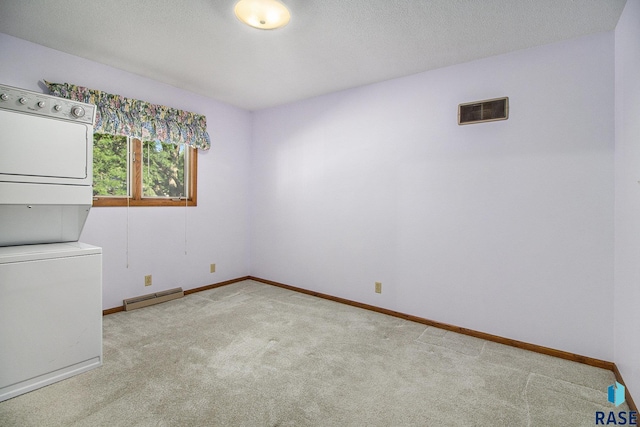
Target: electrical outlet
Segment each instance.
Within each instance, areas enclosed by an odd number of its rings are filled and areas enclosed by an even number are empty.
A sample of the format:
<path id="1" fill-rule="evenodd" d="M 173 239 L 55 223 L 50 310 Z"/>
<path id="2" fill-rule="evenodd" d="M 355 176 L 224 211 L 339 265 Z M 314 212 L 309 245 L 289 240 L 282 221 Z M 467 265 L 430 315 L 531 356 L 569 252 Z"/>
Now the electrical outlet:
<path id="1" fill-rule="evenodd" d="M 152 284 L 152 275 L 145 275 L 145 286 L 151 286 Z"/>
<path id="2" fill-rule="evenodd" d="M 212 264 L 210 264 L 210 273 L 215 273 L 216 269 L 216 264 L 214 263 Z"/>
<path id="3" fill-rule="evenodd" d="M 375 282 L 375 292 L 377 293 L 381 293 L 382 291 L 382 283 L 380 282 Z"/>

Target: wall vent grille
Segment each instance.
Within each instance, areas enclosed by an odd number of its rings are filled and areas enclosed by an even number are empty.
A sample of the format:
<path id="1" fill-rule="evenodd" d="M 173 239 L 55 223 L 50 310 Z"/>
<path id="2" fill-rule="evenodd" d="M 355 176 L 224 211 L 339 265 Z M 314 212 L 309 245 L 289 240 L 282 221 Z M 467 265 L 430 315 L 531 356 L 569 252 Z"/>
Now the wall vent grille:
<path id="1" fill-rule="evenodd" d="M 493 121 L 504 120 L 508 120 L 509 110 L 509 106 L 508 97 L 504 97 L 481 101 L 459 104 L 458 111 L 458 124 L 460 125 Z"/>

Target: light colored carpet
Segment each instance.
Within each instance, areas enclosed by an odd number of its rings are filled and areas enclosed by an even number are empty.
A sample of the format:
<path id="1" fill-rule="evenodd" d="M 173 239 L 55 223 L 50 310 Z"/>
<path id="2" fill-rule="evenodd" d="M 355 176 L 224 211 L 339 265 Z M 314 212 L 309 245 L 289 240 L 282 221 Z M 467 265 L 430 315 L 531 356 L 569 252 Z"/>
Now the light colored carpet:
<path id="1" fill-rule="evenodd" d="M 612 372 L 493 343 L 251 281 L 244 281 L 151 307 L 104 317 L 104 365 L 100 368 L 0 403 L 0 426 L 419 426 L 594 426 L 595 412 L 615 409 L 607 401 L 607 387 L 615 381 Z"/>

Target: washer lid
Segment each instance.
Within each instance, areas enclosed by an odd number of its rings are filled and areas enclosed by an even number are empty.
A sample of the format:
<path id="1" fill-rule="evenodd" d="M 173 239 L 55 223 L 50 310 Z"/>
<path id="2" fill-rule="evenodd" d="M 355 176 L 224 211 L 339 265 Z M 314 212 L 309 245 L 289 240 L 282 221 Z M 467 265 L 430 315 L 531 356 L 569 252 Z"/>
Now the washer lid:
<path id="1" fill-rule="evenodd" d="M 79 242 L 71 242 L 67 243 L 57 243 L 0 247 L 0 264 L 41 260 L 101 254 L 102 248 Z"/>

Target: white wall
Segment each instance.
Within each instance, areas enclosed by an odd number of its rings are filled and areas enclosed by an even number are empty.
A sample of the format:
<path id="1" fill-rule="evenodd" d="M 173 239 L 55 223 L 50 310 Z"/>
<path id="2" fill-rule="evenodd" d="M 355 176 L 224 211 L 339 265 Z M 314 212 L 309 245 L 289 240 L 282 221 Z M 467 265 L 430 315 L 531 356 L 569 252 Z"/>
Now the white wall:
<path id="1" fill-rule="evenodd" d="M 205 114 L 214 147 L 199 157 L 199 207 L 194 208 L 93 208 L 81 240 L 104 247 L 104 308 L 119 306 L 124 298 L 180 285 L 187 289 L 250 274 L 468 328 L 613 361 L 614 177 L 614 34 L 606 33 L 504 55 L 333 94 L 255 113 L 250 113 L 148 79 L 0 34 L 0 82 L 37 91 L 39 80 L 69 82 Z M 456 125 L 457 103 L 509 95 L 512 113 L 508 121 L 465 126 Z M 152 289 L 142 286 L 145 273 L 155 276 Z M 373 292 L 374 280 L 384 282 L 381 296 Z M 211 276 L 207 270 L 210 262 L 217 262 L 219 272 Z M 637 350 L 618 344 L 616 351 L 638 354 Z M 129 224 L 129 264 L 127 268 L 127 220 Z"/>
<path id="2" fill-rule="evenodd" d="M 122 71 L 5 35 L 0 33 L 0 50 L 3 58 L 0 62 L 0 83 L 43 92 L 42 80 L 73 83 L 129 97 L 187 110 L 206 115 L 213 147 L 207 152 L 200 151 L 198 161 L 198 206 L 194 208 L 95 208 L 91 210 L 80 241 L 103 247 L 103 308 L 122 306 L 122 299 L 180 286 L 189 289 L 247 275 L 249 270 L 248 204 L 249 200 L 249 155 L 251 132 L 251 114 L 204 97 Z M 154 284 L 150 287 L 144 287 L 144 277 L 152 273 Z M 217 263 L 217 273 L 209 274 L 209 263 Z M 127 253 L 127 222 L 128 226 L 128 258 Z"/>
<path id="3" fill-rule="evenodd" d="M 640 92 L 640 0 L 628 0 L 615 32 L 616 70 L 615 93 L 616 133 L 615 224 L 616 228 L 615 298 L 615 360 L 628 387 L 635 394 L 637 403 L 640 395 L 640 342 L 638 338 L 640 331 L 640 314 L 636 305 L 640 299 Z"/>
<path id="4" fill-rule="evenodd" d="M 450 67 L 257 112 L 254 116 L 252 163 L 252 275 L 472 329 L 607 360 L 613 360 L 614 131 L 614 34 L 605 33 Z M 457 103 L 499 97 L 510 97 L 510 116 L 508 121 L 462 126 L 457 125 Z M 374 281 L 383 282 L 383 294 L 374 294 Z"/>

